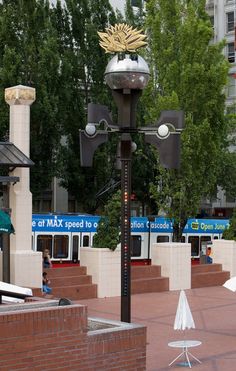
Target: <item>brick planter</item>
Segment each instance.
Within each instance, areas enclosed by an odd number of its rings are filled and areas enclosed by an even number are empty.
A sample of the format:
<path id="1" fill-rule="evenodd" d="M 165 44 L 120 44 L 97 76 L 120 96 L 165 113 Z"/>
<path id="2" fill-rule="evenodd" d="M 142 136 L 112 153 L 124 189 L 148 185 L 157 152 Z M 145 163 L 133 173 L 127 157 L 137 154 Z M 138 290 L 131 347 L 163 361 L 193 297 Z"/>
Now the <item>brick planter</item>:
<path id="1" fill-rule="evenodd" d="M 0 331 L 1 335 L 0 342 L 0 371 L 7 371 L 12 370 L 16 371 L 25 370 L 29 371 L 36 370 L 52 370 L 89 371 L 94 370 L 101 371 L 110 371 L 119 369 L 123 371 L 146 371 L 146 330 L 144 326 L 100 319 L 95 319 L 95 330 L 91 329 L 91 320 L 87 322 L 87 307 L 82 305 L 74 305 L 60 306 L 52 302 L 44 305 L 40 304 L 28 303 L 21 305 L 0 306 Z"/>

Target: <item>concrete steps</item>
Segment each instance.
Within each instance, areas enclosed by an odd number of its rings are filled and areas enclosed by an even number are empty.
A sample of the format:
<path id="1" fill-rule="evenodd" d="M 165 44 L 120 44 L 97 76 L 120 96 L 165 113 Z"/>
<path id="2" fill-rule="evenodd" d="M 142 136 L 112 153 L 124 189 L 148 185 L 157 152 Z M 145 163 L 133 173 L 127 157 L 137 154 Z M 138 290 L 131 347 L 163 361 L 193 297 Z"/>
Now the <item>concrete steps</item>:
<path id="1" fill-rule="evenodd" d="M 147 265 L 149 266 L 131 266 L 131 294 L 147 293 L 154 292 L 161 292 L 169 290 L 169 278 L 161 276 L 161 266 Z"/>
<path id="2" fill-rule="evenodd" d="M 230 272 L 222 270 L 222 264 L 201 264 L 197 265 L 193 265 L 191 271 L 191 288 L 209 287 L 212 286 L 222 286 L 224 282 L 230 278 Z"/>
<path id="3" fill-rule="evenodd" d="M 43 270 L 47 273 L 47 277 L 50 281 L 50 286 L 52 289 L 52 296 L 56 298 L 60 298 L 64 297 L 71 300 L 88 299 L 97 297 L 97 285 L 92 283 L 92 277 L 86 274 L 86 267 L 81 267 L 65 267 L 45 269 Z M 38 289 L 33 290 L 34 296 L 44 296 L 44 294 Z"/>

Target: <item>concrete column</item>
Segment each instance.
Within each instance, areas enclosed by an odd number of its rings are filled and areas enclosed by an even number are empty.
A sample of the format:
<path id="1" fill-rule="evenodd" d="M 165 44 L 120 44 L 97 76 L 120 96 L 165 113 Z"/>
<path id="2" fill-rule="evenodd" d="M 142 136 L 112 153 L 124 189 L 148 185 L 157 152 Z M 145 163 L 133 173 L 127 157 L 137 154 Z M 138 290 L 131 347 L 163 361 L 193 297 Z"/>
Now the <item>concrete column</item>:
<path id="1" fill-rule="evenodd" d="M 169 290 L 173 290 L 190 289 L 191 287 L 191 244 L 174 242 L 172 243 L 156 243 L 152 245 L 152 251 L 151 255 L 152 257 L 152 265 L 161 265 L 161 275 L 165 277 L 169 277 Z"/>
<path id="2" fill-rule="evenodd" d="M 41 287 L 42 273 L 42 260 L 41 253 L 32 251 L 32 196 L 30 191 L 29 178 L 29 168 L 17 168 L 11 172 L 11 176 L 19 176 L 20 181 L 14 185 L 10 184 L 9 205 L 12 210 L 11 215 L 12 223 L 15 229 L 15 234 L 10 236 L 10 280 L 12 284 L 30 287 Z M 19 85 L 17 86 L 5 89 L 5 100 L 10 106 L 10 141 L 20 149 L 25 155 L 29 157 L 30 147 L 30 105 L 35 101 L 35 89 L 25 86 Z"/>
<path id="3" fill-rule="evenodd" d="M 222 239 L 218 240 L 214 240 L 212 241 L 212 245 L 210 245 L 211 249 L 211 256 L 213 260 L 213 263 L 220 264 L 222 264 L 222 269 L 226 271 L 230 271 L 230 277 L 232 277 L 236 276 L 236 242 L 233 240 L 227 240 Z"/>

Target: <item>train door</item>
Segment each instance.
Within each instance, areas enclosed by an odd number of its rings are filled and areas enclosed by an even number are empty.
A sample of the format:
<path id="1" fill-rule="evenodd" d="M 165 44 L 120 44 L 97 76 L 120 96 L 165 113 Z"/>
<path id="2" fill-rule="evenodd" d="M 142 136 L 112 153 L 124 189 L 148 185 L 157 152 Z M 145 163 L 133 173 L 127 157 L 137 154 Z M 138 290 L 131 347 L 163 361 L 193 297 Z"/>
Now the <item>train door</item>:
<path id="1" fill-rule="evenodd" d="M 143 257 L 142 258 L 143 253 L 142 248 L 142 242 L 143 240 L 141 232 L 140 234 L 135 234 L 131 235 L 131 259 L 142 259 Z"/>
<path id="2" fill-rule="evenodd" d="M 191 257 L 194 258 L 200 258 L 201 253 L 202 249 L 202 246 L 206 244 L 207 242 L 211 241 L 211 235 L 199 235 L 193 234 L 195 235 L 188 235 L 187 238 L 187 242 L 191 244 Z"/>
<path id="3" fill-rule="evenodd" d="M 71 245 L 72 255 L 72 260 L 75 264 L 76 263 L 80 261 L 80 233 L 72 233 Z"/>

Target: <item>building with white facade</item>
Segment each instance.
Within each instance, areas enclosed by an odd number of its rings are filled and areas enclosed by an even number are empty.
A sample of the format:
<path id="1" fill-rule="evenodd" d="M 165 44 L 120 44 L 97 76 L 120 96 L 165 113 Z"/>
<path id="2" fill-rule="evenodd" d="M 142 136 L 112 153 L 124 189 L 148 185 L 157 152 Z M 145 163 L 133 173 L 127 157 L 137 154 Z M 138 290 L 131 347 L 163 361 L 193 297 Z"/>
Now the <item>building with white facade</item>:
<path id="1" fill-rule="evenodd" d="M 224 39 L 226 41 L 226 45 L 224 49 L 225 57 L 229 60 L 230 66 L 228 84 L 226 91 L 227 98 L 226 101 L 226 110 L 230 112 L 236 112 L 236 71 L 235 48 L 235 29 L 236 7 L 236 0 L 207 0 L 206 9 L 211 19 L 212 25 L 214 29 L 214 38 L 211 42 L 218 42 Z M 230 216 L 234 207 L 236 206 L 235 200 L 223 190 L 219 189 L 216 200 L 212 202 L 209 201 L 205 203 L 204 207 L 215 216 Z"/>

